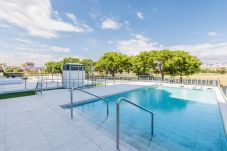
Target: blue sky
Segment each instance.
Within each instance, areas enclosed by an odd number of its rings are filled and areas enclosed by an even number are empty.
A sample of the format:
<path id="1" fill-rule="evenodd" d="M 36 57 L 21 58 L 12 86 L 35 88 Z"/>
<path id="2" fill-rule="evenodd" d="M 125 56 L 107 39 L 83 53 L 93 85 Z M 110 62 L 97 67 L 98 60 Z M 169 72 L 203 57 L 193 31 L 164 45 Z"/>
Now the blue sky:
<path id="1" fill-rule="evenodd" d="M 123 0 L 125 1 L 117 0 L 51 0 L 7 0 L 9 1 L 0 0 L 0 63 L 4 62 L 10 65 L 17 65 L 27 61 L 34 61 L 39 67 L 49 60 L 59 60 L 67 56 L 76 56 L 82 58 L 88 58 L 97 60 L 104 53 L 108 51 L 115 51 L 124 53 L 130 55 L 135 55 L 142 51 L 156 49 L 160 50 L 162 49 L 185 50 L 198 57 L 205 63 L 227 63 L 227 0 L 171 0 Z"/>

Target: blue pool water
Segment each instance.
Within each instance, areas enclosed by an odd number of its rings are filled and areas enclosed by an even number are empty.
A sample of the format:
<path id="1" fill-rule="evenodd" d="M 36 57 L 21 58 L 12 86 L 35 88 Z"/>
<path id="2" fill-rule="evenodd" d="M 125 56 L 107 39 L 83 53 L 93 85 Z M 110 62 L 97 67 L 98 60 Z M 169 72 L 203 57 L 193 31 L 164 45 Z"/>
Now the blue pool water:
<path id="1" fill-rule="evenodd" d="M 116 100 L 120 97 L 124 97 L 147 109 L 151 110 L 154 114 L 154 137 L 151 137 L 150 132 L 150 115 L 147 113 L 125 102 L 121 102 L 120 123 L 120 138 L 140 150 L 157 150 L 182 151 L 227 151 L 227 144 L 218 106 L 215 93 L 210 90 L 192 90 L 180 88 L 156 87 L 147 87 L 128 92 L 107 97 L 105 97 L 109 100 L 110 110 L 110 115 L 106 120 L 106 103 L 100 100 L 90 103 L 76 106 L 86 118 L 100 126 L 100 128 L 110 133 L 113 138 L 115 137 L 116 111 Z"/>

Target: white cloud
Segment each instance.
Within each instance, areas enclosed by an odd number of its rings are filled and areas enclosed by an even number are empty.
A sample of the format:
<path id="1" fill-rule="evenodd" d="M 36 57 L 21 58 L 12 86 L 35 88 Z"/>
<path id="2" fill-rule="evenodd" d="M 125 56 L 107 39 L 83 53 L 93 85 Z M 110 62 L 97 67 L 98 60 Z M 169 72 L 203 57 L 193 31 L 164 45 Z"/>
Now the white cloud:
<path id="1" fill-rule="evenodd" d="M 219 35 L 218 32 L 208 32 L 208 36 L 213 37 L 215 37 Z"/>
<path id="2" fill-rule="evenodd" d="M 67 53 L 71 51 L 69 48 L 60 47 L 54 46 L 48 47 L 51 48 L 49 49 L 56 52 Z"/>
<path id="3" fill-rule="evenodd" d="M 57 19 L 58 21 L 62 21 L 62 18 L 59 17 L 59 12 L 57 11 L 53 11 L 53 17 Z"/>
<path id="4" fill-rule="evenodd" d="M 120 28 L 121 24 L 114 20 L 109 18 L 107 18 L 103 20 L 101 24 L 102 29 L 111 29 L 116 30 Z"/>
<path id="5" fill-rule="evenodd" d="M 227 42 L 223 43 L 205 43 L 190 45 L 181 45 L 169 46 L 170 49 L 181 50 L 185 50 L 198 57 L 205 63 L 219 63 L 219 62 L 223 63 L 227 63 L 227 59 L 226 61 L 227 55 Z"/>
<path id="6" fill-rule="evenodd" d="M 49 38 L 58 37 L 58 32 L 80 32 L 77 26 L 64 22 L 59 18 L 55 19 L 58 14 L 57 12 L 53 10 L 51 4 L 50 0 L 13 0 L 9 1 L 0 1 L 0 20 L 13 24 L 26 30 L 31 35 L 45 38 Z"/>
<path id="7" fill-rule="evenodd" d="M 23 39 L 17 38 L 16 40 L 15 38 L 15 43 L 13 44 L 16 50 L 18 50 L 24 52 L 41 53 L 48 53 L 46 52 L 50 53 L 54 52 L 59 53 L 69 53 L 71 50 L 68 48 L 56 46 L 48 45 L 33 41 L 27 39 Z"/>
<path id="8" fill-rule="evenodd" d="M 1 41 L 0 44 L 1 44 L 0 51 L 0 62 L 6 63 L 10 65 L 19 65 L 24 62 L 29 61 L 35 62 L 38 66 L 40 66 L 49 61 L 54 61 L 59 60 L 67 56 L 68 54 L 71 50 L 68 48 L 52 45 L 48 45 L 30 40 L 28 39 L 17 38 L 12 41 L 5 42 Z"/>
<path id="9" fill-rule="evenodd" d="M 78 20 L 74 14 L 70 13 L 65 13 L 65 14 L 68 18 L 72 20 L 75 25 L 76 26 L 74 26 L 77 32 L 89 32 L 94 30 L 86 24 L 82 22 L 78 21 Z"/>
<path id="10" fill-rule="evenodd" d="M 131 55 L 135 55 L 143 51 L 148 51 L 154 49 L 160 49 L 158 48 L 162 47 L 155 42 L 152 42 L 149 38 L 142 36 L 144 35 L 137 34 L 139 35 L 134 35 L 134 37 L 132 39 L 119 41 L 117 45 L 117 49 L 121 50 L 122 51 L 127 54 Z"/>
<path id="11" fill-rule="evenodd" d="M 145 37 L 141 35 L 134 35 L 133 39 L 119 41 L 116 48 L 124 53 L 131 55 L 135 55 L 143 51 L 156 50 L 166 49 L 177 50 L 183 50 L 187 51 L 191 54 L 196 56 L 201 59 L 204 63 L 219 63 L 219 62 L 223 63 L 227 63 L 227 42 L 223 43 L 207 43 L 184 45 L 171 45 L 167 46 L 154 42 L 149 38 Z"/>
<path id="12" fill-rule="evenodd" d="M 82 47 L 82 50 L 86 51 L 84 52 L 89 52 L 89 49 L 86 47 Z"/>
<path id="13" fill-rule="evenodd" d="M 65 57 L 63 56 L 65 55 L 54 55 L 46 54 L 34 53 L 18 52 L 14 53 L 2 52 L 0 50 L 0 62 L 7 63 L 7 65 L 19 65 L 25 62 L 30 61 L 34 62 L 36 65 L 37 66 L 43 66 L 46 62 L 51 61 L 58 61 Z"/>
<path id="14" fill-rule="evenodd" d="M 139 19 L 144 19 L 144 16 L 142 12 L 137 12 L 136 14 Z"/>

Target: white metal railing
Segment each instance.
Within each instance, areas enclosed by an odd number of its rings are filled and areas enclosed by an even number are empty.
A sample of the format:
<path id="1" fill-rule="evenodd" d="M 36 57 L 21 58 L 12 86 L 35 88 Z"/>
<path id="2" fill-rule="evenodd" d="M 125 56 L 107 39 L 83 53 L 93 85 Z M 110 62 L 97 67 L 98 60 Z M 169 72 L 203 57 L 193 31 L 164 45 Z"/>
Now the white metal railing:
<path id="1" fill-rule="evenodd" d="M 42 95 L 43 89 L 43 80 L 41 80 L 37 81 L 37 82 L 35 90 L 36 92 L 40 92 Z"/>
<path id="2" fill-rule="evenodd" d="M 211 80 L 195 79 L 181 78 L 183 79 L 177 78 L 164 78 L 160 77 L 142 76 L 136 76 L 132 77 L 128 76 L 118 76 L 114 77 L 108 76 L 93 76 L 93 80 L 102 82 L 102 83 L 106 85 L 118 83 L 134 82 L 138 81 L 139 82 L 150 82 L 167 83 L 177 84 L 194 85 L 207 86 L 211 86 L 218 87 L 220 84 L 219 80 Z"/>
<path id="3" fill-rule="evenodd" d="M 120 150 L 120 144 L 119 146 L 120 136 L 120 104 L 123 100 L 124 101 L 144 111 L 145 111 L 151 115 L 151 136 L 155 135 L 154 134 L 154 116 L 153 112 L 149 111 L 149 110 L 138 105 L 132 102 L 125 98 L 119 98 L 116 103 L 116 149 L 119 150 Z"/>
<path id="4" fill-rule="evenodd" d="M 74 116 L 73 113 L 73 107 L 74 109 L 73 104 L 74 106 L 73 99 L 73 92 L 74 90 L 78 90 L 85 93 L 95 97 L 102 100 L 106 101 L 106 106 L 107 104 L 106 111 L 107 118 L 109 115 L 109 104 L 108 100 L 102 97 L 101 97 L 89 92 L 77 87 L 74 87 L 70 89 L 70 104 L 71 116 L 72 120 Z"/>

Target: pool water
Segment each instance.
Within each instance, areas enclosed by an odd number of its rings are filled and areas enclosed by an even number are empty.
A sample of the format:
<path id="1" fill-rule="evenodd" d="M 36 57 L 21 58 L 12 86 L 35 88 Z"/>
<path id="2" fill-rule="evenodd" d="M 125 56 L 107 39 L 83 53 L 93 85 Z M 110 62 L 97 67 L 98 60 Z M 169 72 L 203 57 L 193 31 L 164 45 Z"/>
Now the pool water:
<path id="1" fill-rule="evenodd" d="M 215 93 L 211 90 L 193 90 L 181 88 L 157 87 L 147 87 L 124 93 L 106 97 L 109 101 L 110 113 L 108 118 L 106 118 L 106 103 L 100 100 L 90 103 L 76 106 L 86 118 L 100 126 L 100 128 L 110 133 L 113 138 L 115 138 L 116 120 L 116 100 L 120 97 L 124 97 L 145 108 L 151 110 L 154 114 L 154 137 L 151 137 L 151 131 L 150 126 L 151 118 L 149 114 L 125 102 L 121 102 L 120 113 L 120 138 L 131 145 L 140 150 L 158 150 L 181 151 L 227 151 L 227 143 L 220 115 Z"/>

